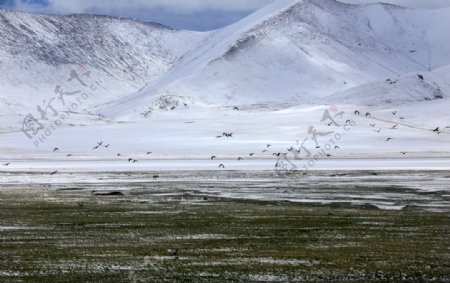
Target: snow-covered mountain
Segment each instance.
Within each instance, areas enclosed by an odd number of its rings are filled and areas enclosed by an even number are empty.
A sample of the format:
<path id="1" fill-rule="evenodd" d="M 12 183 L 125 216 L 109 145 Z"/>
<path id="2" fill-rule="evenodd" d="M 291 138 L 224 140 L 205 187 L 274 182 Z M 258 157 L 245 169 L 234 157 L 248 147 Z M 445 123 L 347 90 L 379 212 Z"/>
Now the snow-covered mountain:
<path id="1" fill-rule="evenodd" d="M 0 9 L 0 88 L 0 100 L 23 108 L 32 107 L 45 98 L 53 96 L 55 87 L 67 81 L 71 70 L 79 72 L 90 71 L 92 78 L 102 83 L 103 89 L 101 96 L 96 99 L 95 103 L 115 101 L 119 96 L 135 92 L 165 73 L 204 36 L 200 33 L 176 30 L 157 24 L 105 16 L 85 15 L 52 16 L 19 12 Z"/>
<path id="2" fill-rule="evenodd" d="M 416 10 L 385 4 L 351 5 L 332 0 L 278 0 L 230 26 L 210 32 L 198 32 L 175 30 L 156 24 L 120 18 L 84 15 L 52 16 L 0 10 L 0 104 L 0 153 L 45 154 L 56 144 L 88 156 L 99 135 L 112 141 L 121 153 L 140 154 L 147 152 L 149 144 L 158 156 L 195 157 L 221 153 L 225 156 L 254 152 L 256 157 L 270 158 L 273 154 L 254 147 L 270 143 L 280 152 L 301 139 L 311 125 L 322 127 L 321 117 L 326 109 L 343 110 L 348 116 L 356 110 L 372 112 L 372 116 L 348 117 L 359 123 L 341 146 L 340 156 L 397 156 L 400 147 L 406 147 L 419 156 L 450 155 L 448 147 L 450 126 L 447 111 L 450 105 L 450 26 L 448 22 L 450 9 L 432 10 Z M 91 94 L 86 102 L 80 102 L 69 110 L 70 118 L 61 120 L 55 131 L 53 122 L 66 108 L 48 108 L 50 102 L 76 101 L 75 97 L 63 91 L 78 90 L 78 100 L 86 90 Z M 224 131 L 235 132 L 234 139 L 215 138 Z M 37 133 L 33 136 L 25 136 L 21 130 L 25 124 Z M 39 140 L 45 128 L 51 135 Z M 80 86 L 81 79 L 93 84 Z M 233 111 L 235 105 L 241 111 Z"/>
<path id="3" fill-rule="evenodd" d="M 200 47 L 188 53 L 165 75 L 140 92 L 120 100 L 110 114 L 124 113 L 137 108 L 139 113 L 155 97 L 163 95 L 188 97 L 211 104 L 256 104 L 287 103 L 291 104 L 324 102 L 320 98 L 374 81 L 379 81 L 413 72 L 424 72 L 450 64 L 450 39 L 447 35 L 450 30 L 447 21 L 450 10 L 425 11 L 408 9 L 386 4 L 360 5 L 350 5 L 331 0 L 281 0 L 273 3 L 241 21 L 210 34 Z"/>
<path id="4" fill-rule="evenodd" d="M 25 101 L 34 103 L 46 94 L 52 95 L 54 87 L 66 79 L 68 73 L 78 65 L 90 70 L 95 78 L 103 82 L 104 92 L 94 104 L 101 107 L 99 113 L 114 117 L 132 113 L 144 115 L 156 107 L 165 106 L 171 108 L 197 102 L 216 105 L 255 104 L 289 104 L 326 102 L 320 99 L 365 84 L 388 79 L 414 72 L 425 72 L 450 64 L 450 39 L 447 35 L 450 30 L 446 24 L 450 9 L 431 11 L 413 10 L 387 4 L 357 5 L 344 4 L 333 0 L 278 0 L 237 23 L 213 32 L 203 33 L 174 30 L 161 25 L 111 17 L 86 15 L 52 16 L 0 10 L 0 70 L 5 75 L 0 80 L 2 99 L 10 105 L 21 105 Z"/>

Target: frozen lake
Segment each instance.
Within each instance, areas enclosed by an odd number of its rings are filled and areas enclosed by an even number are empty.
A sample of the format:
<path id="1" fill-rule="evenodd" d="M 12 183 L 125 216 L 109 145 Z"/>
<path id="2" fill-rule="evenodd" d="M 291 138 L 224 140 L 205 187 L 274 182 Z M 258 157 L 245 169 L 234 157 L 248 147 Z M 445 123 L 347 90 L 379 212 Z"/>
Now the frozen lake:
<path id="1" fill-rule="evenodd" d="M 250 171 L 275 170 L 275 166 L 277 162 L 284 162 L 287 166 L 286 170 L 304 170 L 302 171 L 315 170 L 450 170 L 450 158 L 370 158 L 320 159 L 286 160 L 274 158 L 270 159 L 246 159 L 239 161 L 235 159 L 223 159 L 219 160 L 199 159 L 140 159 L 135 163 L 131 163 L 125 158 L 96 159 L 86 158 L 78 158 L 70 160 L 66 160 L 57 158 L 36 158 L 34 159 L 9 159 L 10 165 L 0 167 L 0 172 L 17 171 L 38 171 L 55 170 L 71 172 L 126 171 L 134 172 L 139 171 L 152 171 L 207 170 L 218 170 L 219 164 L 224 164 L 225 168 L 220 170 L 237 170 Z"/>
<path id="2" fill-rule="evenodd" d="M 144 201 L 150 196 L 190 195 L 200 199 L 233 199 L 324 204 L 355 205 L 369 205 L 384 209 L 392 209 L 396 210 L 414 208 L 436 211 L 450 211 L 450 170 L 437 170 L 373 170 L 367 166 L 365 170 L 339 170 L 333 169 L 304 172 L 300 171 L 220 171 L 202 170 L 180 171 L 169 170 L 117 171 L 78 172 L 65 170 L 52 175 L 47 172 L 16 171 L 2 172 L 0 189 L 40 189 L 103 192 L 117 191 L 126 194 L 132 194 L 139 201 Z M 199 161 L 200 164 L 208 161 Z"/>

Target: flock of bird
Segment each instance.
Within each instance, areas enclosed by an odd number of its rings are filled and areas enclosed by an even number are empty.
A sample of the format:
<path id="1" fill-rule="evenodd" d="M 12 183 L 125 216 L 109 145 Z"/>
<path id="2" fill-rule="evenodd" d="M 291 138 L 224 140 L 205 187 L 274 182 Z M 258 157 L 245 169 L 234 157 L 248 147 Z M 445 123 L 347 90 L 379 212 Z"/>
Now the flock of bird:
<path id="1" fill-rule="evenodd" d="M 376 127 L 376 123 L 372 124 L 370 122 L 369 126 L 372 128 L 374 128 L 373 130 L 374 132 L 381 133 L 382 129 L 383 128 L 379 128 L 377 131 L 375 128 Z M 441 134 L 440 127 L 438 127 L 434 129 L 431 131 L 438 134 Z M 398 129 L 399 124 L 394 124 L 390 129 L 394 130 Z M 387 137 L 385 141 L 386 143 L 394 139 L 391 137 Z M 354 114 L 357 115 L 361 115 L 361 113 L 359 110 L 355 110 Z M 393 111 L 390 113 L 394 116 L 397 116 L 398 111 Z M 371 113 L 368 112 L 364 115 L 367 117 L 371 117 Z M 408 153 L 403 151 L 399 153 L 403 154 L 401 155 L 405 155 Z M 404 117 L 399 117 L 400 120 L 404 120 L 406 118 Z"/>
<path id="2" fill-rule="evenodd" d="M 294 152 L 300 154 L 301 149 L 296 150 L 292 145 L 291 147 L 287 148 L 288 153 L 276 152 L 272 153 L 272 156 L 279 157 L 283 156 L 287 156 L 290 152 Z M 369 126 L 374 129 L 372 130 L 377 133 L 381 133 L 383 128 L 376 129 L 376 123 L 370 123 Z M 228 137 L 233 137 L 233 133 L 225 133 L 225 131 L 222 135 L 216 136 L 216 138 Z M 389 128 L 396 131 L 400 124 L 395 124 Z M 271 146 L 271 144 L 267 144 L 266 148 L 260 153 L 266 153 Z M 364 116 L 368 118 L 372 118 L 372 114 L 370 112 L 366 112 Z M 435 133 L 440 134 L 441 132 L 439 127 L 432 130 Z M 395 139 L 391 137 L 386 137 L 385 142 L 389 142 Z M 355 110 L 354 115 L 360 116 L 361 114 L 360 110 Z M 223 163 L 219 163 L 219 168 L 225 169 L 225 165 Z M 393 111 L 390 113 L 394 116 L 397 116 L 398 111 Z M 211 156 L 211 160 L 217 160 L 217 155 Z M 407 154 L 407 151 L 401 151 L 400 154 L 405 155 Z M 339 146 L 335 145 L 334 149 L 336 150 L 341 148 Z M 255 155 L 255 153 L 250 153 L 249 156 L 251 157 Z M 238 161 L 243 160 L 243 157 L 238 157 Z M 406 117 L 399 117 L 400 120 L 404 120 Z M 326 124 L 330 127 L 333 123 L 333 122 Z M 351 122 L 351 120 L 347 120 L 346 123 L 347 124 Z M 327 157 L 331 157 L 331 154 L 326 154 Z M 233 110 L 239 110 L 236 106 Z"/>
<path id="3" fill-rule="evenodd" d="M 99 141 L 92 149 L 93 150 L 97 150 L 101 148 L 108 148 L 112 145 L 108 144 L 106 144 L 102 141 Z M 132 158 L 128 158 L 128 162 L 131 163 L 135 163 L 140 162 L 136 159 Z M 51 151 L 55 152 L 59 152 L 60 150 L 60 148 L 56 147 Z M 50 172 L 50 175 L 54 175 L 58 173 L 58 170 L 57 170 Z M 8 166 L 12 164 L 9 161 L 8 163 L 3 163 L 2 165 L 4 166 Z M 71 153 L 70 153 L 65 156 L 67 157 L 71 157 L 75 155 Z M 117 152 L 117 157 L 119 157 L 123 155 Z M 145 154 L 149 155 L 153 153 L 152 152 L 150 151 Z"/>
<path id="4" fill-rule="evenodd" d="M 277 157 L 286 156 L 290 153 L 295 153 L 300 154 L 301 149 L 296 150 L 292 145 L 291 147 L 287 148 L 287 152 L 273 152 L 271 155 Z M 102 141 L 96 143 L 92 150 L 97 150 L 101 148 L 110 148 L 111 144 L 106 144 Z M 221 135 L 217 135 L 216 138 L 234 138 L 234 132 L 223 132 Z M 368 123 L 375 133 L 381 133 L 382 127 L 378 128 L 376 123 Z M 272 146 L 271 144 L 267 144 L 261 151 L 261 153 L 267 153 Z M 129 163 L 136 163 L 140 161 L 131 157 L 127 159 Z M 437 127 L 431 131 L 439 135 L 441 133 L 440 128 L 441 127 Z M 361 116 L 361 112 L 359 110 L 355 110 L 353 115 Z M 372 115 L 370 112 L 366 112 L 364 116 L 372 119 Z M 399 124 L 395 124 L 389 129 L 394 130 L 398 129 Z M 225 169 L 225 164 L 221 163 L 218 165 L 219 169 Z M 389 142 L 395 139 L 391 137 L 386 137 L 385 142 Z M 217 160 L 217 155 L 212 155 L 210 159 L 213 160 Z M 56 152 L 60 151 L 59 147 L 55 147 L 52 152 Z M 12 165 L 8 162 L 6 163 L 0 163 L 1 165 L 6 166 Z M 397 116 L 398 111 L 391 112 L 392 116 Z M 251 157 L 255 156 L 256 153 L 252 152 L 248 154 Z M 240 155 L 237 159 L 239 161 L 245 160 Z M 58 173 L 57 170 L 50 173 L 50 175 L 54 175 Z M 405 155 L 408 153 L 405 151 L 401 151 L 400 154 Z M 148 151 L 145 155 L 150 155 L 154 152 Z M 70 157 L 75 155 L 70 153 L 65 156 Z M 123 155 L 117 152 L 117 157 L 121 157 Z M 404 120 L 406 117 L 399 117 L 400 120 Z M 238 111 L 238 107 L 235 107 L 232 109 Z M 351 120 L 347 120 L 346 123 L 347 124 L 351 122 Z M 335 149 L 339 149 L 339 146 L 335 145 Z M 332 123 L 329 123 L 328 126 L 332 126 Z M 326 155 L 329 157 L 332 155 L 328 154 Z"/>
<path id="5" fill-rule="evenodd" d="M 287 153 L 283 153 L 277 152 L 279 153 L 273 153 L 272 155 L 280 157 L 282 155 L 287 155 Z M 265 149 L 260 152 L 264 153 L 268 151 L 266 148 L 270 148 L 271 146 L 271 144 L 267 144 L 265 148 Z M 218 167 L 222 169 L 225 169 L 225 165 L 222 163 L 220 163 Z M 217 159 L 217 157 L 216 155 L 212 155 L 211 158 L 211 160 L 213 160 Z M 245 160 L 244 159 L 244 158 L 240 156 L 236 159 L 239 161 Z M 253 152 L 248 154 L 250 156 L 248 157 L 252 157 L 255 156 L 255 152 L 254 154 Z"/>
<path id="6" fill-rule="evenodd" d="M 373 131 L 379 133 L 381 133 L 382 128 L 380 128 L 377 130 L 375 130 L 376 124 L 375 122 L 374 124 L 370 124 L 368 125 L 372 128 L 374 128 Z M 389 129 L 397 129 L 398 125 L 399 124 L 395 124 Z M 356 115 L 361 115 L 360 111 L 357 110 L 353 113 Z M 387 137 L 385 141 L 388 142 L 394 139 L 390 137 Z M 367 117 L 371 117 L 371 113 L 368 112 L 364 115 Z M 395 111 L 391 112 L 393 116 L 397 116 L 396 115 L 398 111 Z M 404 119 L 404 117 L 400 117 L 400 119 Z"/>

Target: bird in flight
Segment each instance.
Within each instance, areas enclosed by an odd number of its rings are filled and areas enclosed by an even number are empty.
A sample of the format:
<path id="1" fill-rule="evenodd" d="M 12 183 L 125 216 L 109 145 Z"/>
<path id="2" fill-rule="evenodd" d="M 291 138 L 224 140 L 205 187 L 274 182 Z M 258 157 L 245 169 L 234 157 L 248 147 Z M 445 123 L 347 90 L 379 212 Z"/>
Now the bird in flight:
<path id="1" fill-rule="evenodd" d="M 373 129 L 376 125 L 377 124 L 370 124 L 370 125 Z"/>
<path id="2" fill-rule="evenodd" d="M 225 168 L 224 164 L 220 164 L 219 167 L 220 168 Z"/>
<path id="3" fill-rule="evenodd" d="M 267 144 L 266 148 L 272 147 L 271 146 L 271 144 Z"/>
<path id="4" fill-rule="evenodd" d="M 101 146 L 98 145 L 93 148 L 94 150 L 99 148 Z"/>
<path id="5" fill-rule="evenodd" d="M 395 112 L 390 112 L 395 116 L 397 113 L 397 111 L 393 111 Z"/>
<path id="6" fill-rule="evenodd" d="M 9 166 L 11 164 L 9 163 L 6 163 L 2 165 L 6 166 Z"/>
<path id="7" fill-rule="evenodd" d="M 252 156 L 250 157 L 254 156 L 254 153 L 250 153 L 249 156 Z"/>
<path id="8" fill-rule="evenodd" d="M 59 151 L 59 148 L 55 148 L 54 147 L 53 152 Z"/>
<path id="9" fill-rule="evenodd" d="M 380 133 L 381 132 L 381 128 L 378 130 L 374 130 L 374 132 Z"/>
<path id="10" fill-rule="evenodd" d="M 399 152 L 403 155 L 406 155 L 408 153 L 406 152 Z"/>
<path id="11" fill-rule="evenodd" d="M 238 107 L 235 107 L 232 109 L 238 111 L 239 110 Z"/>
<path id="12" fill-rule="evenodd" d="M 54 175 L 58 173 L 57 169 L 55 172 L 54 170 L 51 174 L 50 172 L 50 175 Z"/>
<path id="13" fill-rule="evenodd" d="M 216 157 L 217 156 L 211 156 L 211 160 L 214 160 Z"/>
<path id="14" fill-rule="evenodd" d="M 68 154 L 65 156 L 69 157 L 73 156 L 73 154 Z"/>
<path id="15" fill-rule="evenodd" d="M 368 111 L 365 115 L 366 117 L 370 117 L 371 115 Z"/>
<path id="16" fill-rule="evenodd" d="M 391 140 L 393 140 L 393 138 L 387 138 L 386 141 L 387 142 Z"/>
<path id="17" fill-rule="evenodd" d="M 359 115 L 360 113 L 360 111 L 356 110 L 354 113 L 355 115 Z"/>
<path id="18" fill-rule="evenodd" d="M 397 129 L 398 125 L 395 125 L 390 128 L 392 129 Z"/>
<path id="19" fill-rule="evenodd" d="M 243 158 L 242 157 L 238 157 L 238 161 L 243 160 Z"/>
<path id="20" fill-rule="evenodd" d="M 153 153 L 152 152 L 148 152 L 145 154 L 149 155 Z"/>
<path id="21" fill-rule="evenodd" d="M 439 131 L 439 127 L 438 127 L 432 131 L 438 133 Z"/>

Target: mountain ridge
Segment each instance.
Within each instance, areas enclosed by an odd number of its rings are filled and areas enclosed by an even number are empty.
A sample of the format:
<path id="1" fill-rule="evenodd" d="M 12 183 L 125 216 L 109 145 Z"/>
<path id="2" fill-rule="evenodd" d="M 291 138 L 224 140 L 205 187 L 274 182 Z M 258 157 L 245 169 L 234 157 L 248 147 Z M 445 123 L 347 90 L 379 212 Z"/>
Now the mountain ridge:
<path id="1" fill-rule="evenodd" d="M 335 141 L 339 148 L 327 152 L 334 158 L 399 158 L 449 156 L 450 128 L 448 113 L 450 102 L 450 43 L 448 21 L 449 9 L 432 11 L 405 9 L 382 4 L 361 6 L 321 0 L 299 1 L 278 1 L 227 27 L 209 32 L 194 32 L 157 28 L 128 20 L 112 20 L 107 17 L 76 16 L 65 18 L 19 14 L 0 19 L 0 83 L 0 152 L 3 159 L 57 158 L 69 164 L 86 158 L 114 160 L 127 166 L 140 166 L 127 161 L 129 157 L 144 162 L 155 159 L 200 158 L 211 163 L 212 170 L 218 166 L 209 157 L 227 158 L 226 168 L 233 170 L 232 160 L 254 153 L 254 159 L 269 159 L 284 152 L 290 159 L 295 157 L 287 149 L 299 146 L 302 140 L 315 155 L 318 143 L 323 145 L 332 138 L 330 133 L 342 134 L 341 139 Z M 86 90 L 85 102 L 61 95 L 61 89 L 72 90 Z M 99 85 L 95 90 L 80 87 L 73 75 L 93 80 Z M 59 114 L 64 113 L 64 119 L 49 110 L 48 105 L 52 100 Z M 101 140 L 112 147 L 92 148 Z M 315 130 L 326 135 L 317 137 L 315 143 L 311 135 Z M 68 109 L 63 100 L 76 103 Z M 345 121 L 352 121 L 352 127 L 343 127 Z M 226 137 L 221 133 L 233 133 L 232 137 Z M 55 146 L 62 151 L 53 152 Z"/>
<path id="2" fill-rule="evenodd" d="M 102 18 L 114 20 L 125 21 L 129 21 L 137 23 L 146 24 L 156 27 L 173 30 L 180 30 L 175 28 L 167 26 L 157 22 L 147 21 L 139 19 L 126 17 L 115 16 L 100 14 L 91 13 L 87 14 L 81 13 L 59 14 L 49 13 L 45 13 L 26 11 L 21 11 L 0 7 L 0 13 L 9 13 L 26 14 L 40 16 L 46 16 L 52 18 L 66 18 L 75 17 L 82 18 L 84 17 L 89 18 Z"/>
<path id="3" fill-rule="evenodd" d="M 415 72 L 425 72 L 450 63 L 450 48 L 440 36 L 446 31 L 438 32 L 447 10 L 429 11 L 415 10 L 382 3 L 361 5 L 348 4 L 333 0 L 280 0 L 272 3 L 230 26 L 209 32 L 193 32 L 172 29 L 152 23 L 102 15 L 76 15 L 54 16 L 11 11 L 16 17 L 5 17 L 4 9 L 0 10 L 3 27 L 3 34 L 0 45 L 5 47 L 0 60 L 0 68 L 11 67 L 11 76 L 0 82 L 3 92 L 16 92 L 15 97 L 20 95 L 20 84 L 31 77 L 37 77 L 27 89 L 51 94 L 54 86 L 63 79 L 75 65 L 80 64 L 93 71 L 94 75 L 106 81 L 104 92 L 109 94 L 93 102 L 90 110 L 113 119 L 123 116 L 146 117 L 156 109 L 188 108 L 193 105 L 248 104 L 271 104 L 326 103 L 323 98 L 374 82 L 383 81 L 387 78 Z M 419 16 L 435 16 L 428 23 Z M 435 52 L 439 42 L 446 47 Z M 17 100 L 7 102 L 12 105 L 21 103 Z M 27 48 L 22 50 L 20 43 Z M 77 33 L 84 35 L 82 39 Z"/>
<path id="4" fill-rule="evenodd" d="M 64 83 L 72 70 L 76 69 L 81 65 L 92 73 L 97 80 L 103 81 L 104 93 L 99 99 L 92 101 L 95 105 L 109 102 L 121 96 L 137 91 L 145 85 L 164 73 L 188 50 L 195 47 L 198 41 L 203 37 L 203 33 L 176 30 L 145 22 L 106 16 L 79 15 L 57 16 L 12 11 L 2 9 L 0 13 L 0 71 L 5 75 L 0 80 L 0 90 L 2 94 L 2 100 L 9 100 L 8 104 L 21 104 L 26 112 L 28 103 L 37 103 L 53 95 L 55 86 Z"/>
<path id="5" fill-rule="evenodd" d="M 440 26 L 438 21 L 447 12 L 414 10 L 386 4 L 354 5 L 341 3 L 337 1 L 311 0 L 286 0 L 273 3 L 244 19 L 221 30 L 212 33 L 198 49 L 188 53 L 164 76 L 138 93 L 122 99 L 110 109 L 102 109 L 102 113 L 113 117 L 135 109 L 138 114 L 155 98 L 167 95 L 187 97 L 191 100 L 216 105 L 224 102 L 228 104 L 277 103 L 285 103 L 290 100 L 292 104 L 303 102 L 322 103 L 321 97 L 344 91 L 372 81 L 381 81 L 387 78 L 417 71 L 424 72 L 450 63 L 450 46 L 437 52 L 429 47 L 436 45 L 430 35 L 433 28 Z M 437 14 L 431 23 L 425 23 L 420 19 L 420 15 L 426 18 Z M 430 53 L 437 53 L 433 60 Z M 292 89 L 287 89 L 282 85 L 289 85 Z"/>

